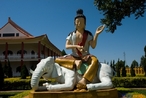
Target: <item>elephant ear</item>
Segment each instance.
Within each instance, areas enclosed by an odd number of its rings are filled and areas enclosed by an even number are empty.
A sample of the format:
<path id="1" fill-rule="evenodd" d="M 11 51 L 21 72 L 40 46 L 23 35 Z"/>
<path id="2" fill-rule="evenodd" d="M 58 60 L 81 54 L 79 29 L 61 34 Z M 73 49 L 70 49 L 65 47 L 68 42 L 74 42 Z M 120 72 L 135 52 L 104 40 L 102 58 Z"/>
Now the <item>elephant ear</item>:
<path id="1" fill-rule="evenodd" d="M 61 70 L 62 72 L 61 67 L 59 64 L 55 63 L 54 66 L 54 68 L 52 74 L 52 78 L 55 78 L 62 75 L 62 74 Z M 56 68 L 56 72 L 54 71 Z"/>

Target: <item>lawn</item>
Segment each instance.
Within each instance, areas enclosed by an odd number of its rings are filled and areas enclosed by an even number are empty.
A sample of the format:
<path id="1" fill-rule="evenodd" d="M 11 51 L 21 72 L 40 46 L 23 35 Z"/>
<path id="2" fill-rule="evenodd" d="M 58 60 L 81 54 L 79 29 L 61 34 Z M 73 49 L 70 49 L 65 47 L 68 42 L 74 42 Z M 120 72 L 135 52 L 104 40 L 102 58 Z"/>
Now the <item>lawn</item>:
<path id="1" fill-rule="evenodd" d="M 117 89 L 122 96 L 125 96 L 125 98 L 146 98 L 146 89 L 144 88 L 134 88 L 136 89 L 132 88 L 117 88 Z"/>

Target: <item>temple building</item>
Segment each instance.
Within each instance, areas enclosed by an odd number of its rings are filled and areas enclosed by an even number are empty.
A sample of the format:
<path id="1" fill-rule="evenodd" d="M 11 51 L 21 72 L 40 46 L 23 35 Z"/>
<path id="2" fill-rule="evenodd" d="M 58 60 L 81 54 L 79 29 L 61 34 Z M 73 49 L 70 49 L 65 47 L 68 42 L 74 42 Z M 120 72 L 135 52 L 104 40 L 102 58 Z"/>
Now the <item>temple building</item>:
<path id="1" fill-rule="evenodd" d="M 20 76 L 20 73 L 18 72 L 16 72 L 17 67 L 24 65 L 26 66 L 28 70 L 33 66 L 36 66 L 37 64 L 40 60 L 49 56 L 51 56 L 55 58 L 62 55 L 61 51 L 54 45 L 51 42 L 48 38 L 46 34 L 44 35 L 37 36 L 35 37 L 16 24 L 15 22 L 10 19 L 10 17 L 9 16 L 8 21 L 4 26 L 0 28 L 0 60 L 3 66 L 9 59 L 10 64 L 12 68 L 13 74 L 13 76 Z"/>

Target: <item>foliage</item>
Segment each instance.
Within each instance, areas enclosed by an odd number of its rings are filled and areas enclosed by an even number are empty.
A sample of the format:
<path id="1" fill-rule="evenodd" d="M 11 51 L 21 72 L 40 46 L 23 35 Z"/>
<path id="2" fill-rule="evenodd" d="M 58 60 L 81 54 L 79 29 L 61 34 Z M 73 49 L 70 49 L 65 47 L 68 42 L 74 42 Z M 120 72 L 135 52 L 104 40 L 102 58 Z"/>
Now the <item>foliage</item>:
<path id="1" fill-rule="evenodd" d="M 9 59 L 8 60 L 8 76 L 9 78 L 13 76 L 12 68 L 11 67 Z"/>
<path id="2" fill-rule="evenodd" d="M 122 77 L 126 77 L 126 68 L 125 65 L 122 69 Z"/>
<path id="3" fill-rule="evenodd" d="M 138 62 L 135 60 L 134 60 L 131 65 L 131 67 L 134 67 L 132 68 L 137 67 L 138 67 Z"/>
<path id="4" fill-rule="evenodd" d="M 11 98 L 23 98 L 27 96 L 30 92 L 30 90 L 26 90 L 28 91 L 25 91 L 14 96 L 8 97 Z"/>
<path id="5" fill-rule="evenodd" d="M 113 71 L 113 76 L 117 75 L 116 74 L 115 71 L 116 73 L 116 68 L 115 61 L 114 60 L 110 62 L 110 67 L 113 69 L 114 73 Z"/>
<path id="6" fill-rule="evenodd" d="M 0 63 L 0 91 L 3 86 L 4 82 L 4 75 L 2 65 L 1 60 Z"/>
<path id="7" fill-rule="evenodd" d="M 145 74 L 146 77 L 146 45 L 144 48 L 145 56 L 142 56 L 141 59 L 140 66 L 142 66 L 144 70 Z"/>
<path id="8" fill-rule="evenodd" d="M 114 86 L 117 87 L 124 87 L 129 88 L 133 87 L 137 88 L 141 87 L 142 88 L 146 87 L 146 82 L 145 84 L 146 78 L 146 77 L 121 77 L 123 78 L 119 77 L 113 77 L 112 80 Z M 30 77 L 25 78 L 27 79 L 22 79 L 19 77 L 17 78 L 6 78 L 4 82 L 4 86 L 3 90 L 29 90 L 31 89 L 30 84 Z M 40 79 L 39 85 L 41 85 L 45 82 L 46 82 L 44 79 Z M 47 82 L 53 82 L 54 80 L 51 79 Z"/>
<path id="9" fill-rule="evenodd" d="M 5 79 L 4 84 L 3 90 L 26 90 L 31 89 L 30 84 L 30 79 L 26 79 L 16 78 L 7 78 L 9 79 Z"/>
<path id="10" fill-rule="evenodd" d="M 117 28 L 117 26 L 121 26 L 122 24 L 122 19 L 123 19 L 128 16 L 129 18 L 131 15 L 135 15 L 135 19 L 138 19 L 139 17 L 143 17 L 146 7 L 146 0 L 94 0 L 94 4 L 97 8 L 99 11 L 103 12 L 104 18 L 101 19 L 101 23 L 106 25 L 107 26 L 107 30 L 105 31 L 110 32 L 114 33 L 114 32 Z"/>
<path id="11" fill-rule="evenodd" d="M 131 65 L 131 75 L 132 77 L 136 76 L 134 68 L 137 67 L 138 67 L 138 62 L 135 60 L 134 60 Z"/>
<path id="12" fill-rule="evenodd" d="M 66 53 L 64 49 L 62 51 L 62 56 L 66 55 Z"/>
<path id="13" fill-rule="evenodd" d="M 13 78 L 5 78 L 4 81 L 4 85 L 2 89 L 3 90 L 30 90 L 31 89 L 30 84 L 30 77 L 26 77 L 26 79 L 21 79 L 21 77 L 17 77 Z M 40 79 L 39 85 L 42 86 L 42 84 L 46 82 L 44 79 Z M 54 82 L 54 80 L 53 79 L 49 79 L 48 82 L 51 83 L 49 82 Z"/>
<path id="14" fill-rule="evenodd" d="M 121 77 L 123 78 L 119 77 L 113 77 L 112 80 L 113 84 L 115 87 L 119 87 L 132 88 L 145 88 L 146 87 L 145 80 L 146 82 L 146 77 Z"/>
<path id="15" fill-rule="evenodd" d="M 4 92 L 5 91 L 1 92 L 0 91 L 0 96 L 3 96 L 1 97 L 0 98 L 10 98 L 10 96 L 15 96 L 17 94 L 22 93 L 20 91 L 16 91 L 10 92 L 12 91 L 8 92 L 10 91 Z"/>
<path id="16" fill-rule="evenodd" d="M 144 48 L 145 56 L 146 59 L 146 45 Z"/>
<path id="17" fill-rule="evenodd" d="M 116 71 L 117 75 L 115 76 L 120 77 L 120 69 L 124 67 L 125 67 L 125 61 L 119 60 L 119 58 L 116 64 L 115 63 L 116 69 Z"/>
<path id="18" fill-rule="evenodd" d="M 29 76 L 29 73 L 25 65 L 22 65 L 21 68 L 21 79 L 26 79 L 27 76 Z"/>
<path id="19" fill-rule="evenodd" d="M 4 62 L 6 63 L 5 64 L 3 68 L 4 74 L 5 77 L 9 77 L 9 78 L 13 76 L 12 74 L 12 70 L 9 60 Z"/>
<path id="20" fill-rule="evenodd" d="M 146 90 L 143 90 L 143 89 L 130 89 L 130 88 L 117 87 L 116 89 L 118 90 L 118 92 L 120 92 L 122 95 L 125 95 L 125 97 L 122 97 L 122 98 L 145 98 L 146 97 Z M 121 97 L 120 97 L 121 98 Z"/>
<path id="21" fill-rule="evenodd" d="M 132 77 L 135 77 L 136 76 L 135 71 L 133 67 L 131 67 L 131 71 L 130 72 Z"/>
<path id="22" fill-rule="evenodd" d="M 117 72 L 116 76 L 119 77 L 120 77 L 120 71 L 119 60 L 118 61 L 116 64 L 116 74 Z"/>
<path id="23" fill-rule="evenodd" d="M 143 67 L 145 74 L 146 72 L 146 57 L 142 56 L 141 59 L 140 66 Z"/>

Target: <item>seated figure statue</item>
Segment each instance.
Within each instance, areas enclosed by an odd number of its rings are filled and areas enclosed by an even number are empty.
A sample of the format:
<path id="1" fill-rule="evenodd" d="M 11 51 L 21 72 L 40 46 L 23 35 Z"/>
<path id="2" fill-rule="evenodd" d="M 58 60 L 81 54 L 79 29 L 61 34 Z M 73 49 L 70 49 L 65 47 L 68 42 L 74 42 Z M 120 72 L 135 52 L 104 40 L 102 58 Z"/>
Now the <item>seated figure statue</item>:
<path id="1" fill-rule="evenodd" d="M 82 79 L 79 81 L 77 85 L 76 84 L 77 89 L 85 89 L 87 83 L 91 83 L 93 80 L 97 72 L 99 66 L 98 65 L 98 58 L 97 60 L 96 56 L 90 54 L 89 51 L 90 45 L 93 48 L 97 47 L 96 46 L 97 38 L 99 34 L 103 31 L 104 27 L 104 25 L 97 28 L 94 37 L 91 32 L 87 30 L 85 30 L 86 22 L 86 18 L 83 13 L 83 11 L 84 10 L 80 9 L 78 10 L 77 11 L 77 15 L 74 20 L 75 27 L 75 31 L 71 32 L 66 39 L 66 49 L 72 49 L 72 53 L 71 55 L 67 55 L 64 57 L 62 57 L 56 58 L 55 62 L 62 66 L 67 67 L 65 68 L 73 69 L 75 65 L 77 69 L 79 69 L 82 63 L 87 63 L 89 66 L 84 74 Z"/>
<path id="2" fill-rule="evenodd" d="M 94 37 L 90 31 L 85 30 L 86 21 L 86 17 L 84 16 L 82 8 L 77 11 L 77 15 L 74 20 L 75 28 L 76 26 L 75 31 L 71 32 L 67 37 L 66 44 L 66 48 L 68 49 L 72 49 L 72 54 L 63 56 L 55 59 L 55 62 L 54 59 L 50 57 L 43 59 L 38 63 L 37 67 L 33 73 L 31 80 L 31 85 L 32 89 L 37 90 L 43 89 L 52 90 L 74 90 L 72 89 L 76 88 L 79 90 L 85 90 L 83 89 L 91 90 L 104 89 L 113 87 L 111 80 L 112 76 L 113 76 L 113 72 L 109 65 L 101 63 L 99 63 L 97 58 L 89 53 L 89 47 L 95 48 L 96 46 L 97 39 L 98 35 L 102 32 L 105 26 L 104 25 L 97 28 Z M 39 80 L 42 75 L 46 80 L 49 78 L 55 78 L 57 83 L 58 84 L 51 84 L 45 83 L 44 86 L 40 87 L 38 86 Z M 77 70 L 79 70 L 83 65 L 87 65 L 88 66 L 83 74 L 83 75 L 78 74 Z"/>

